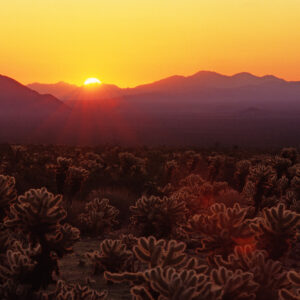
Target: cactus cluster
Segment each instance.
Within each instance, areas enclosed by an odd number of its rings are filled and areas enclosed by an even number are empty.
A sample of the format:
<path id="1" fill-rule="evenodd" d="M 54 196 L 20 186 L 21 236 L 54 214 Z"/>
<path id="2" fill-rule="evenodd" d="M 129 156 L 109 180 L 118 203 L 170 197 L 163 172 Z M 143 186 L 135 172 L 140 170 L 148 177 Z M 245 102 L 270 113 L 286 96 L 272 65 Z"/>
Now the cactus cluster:
<path id="1" fill-rule="evenodd" d="M 132 255 L 132 251 L 128 250 L 125 244 L 123 244 L 121 240 L 116 240 L 104 239 L 100 244 L 100 251 L 95 251 L 87 253 L 86 256 L 91 259 L 94 265 L 94 274 L 104 273 L 104 271 L 117 272 L 121 272 L 127 270 L 130 266 Z"/>
<path id="2" fill-rule="evenodd" d="M 82 286 L 78 284 L 71 284 L 64 282 L 66 281 L 59 280 L 56 285 L 56 287 L 55 291 L 51 292 L 46 292 L 38 293 L 37 298 L 37 300 L 93 300 L 106 300 L 108 296 L 108 295 L 107 291 L 98 291 L 91 289 L 87 286 Z"/>
<path id="3" fill-rule="evenodd" d="M 162 237 L 169 236 L 176 227 L 181 224 L 185 220 L 187 211 L 185 207 L 185 203 L 174 197 L 162 197 L 152 196 L 148 197 L 144 196 L 137 200 L 135 205 L 130 207 L 130 210 L 132 214 L 131 221 L 132 225 L 143 235 L 147 236 L 154 235 L 158 237 Z"/>
<path id="4" fill-rule="evenodd" d="M 16 199 L 17 197 L 17 192 L 15 186 L 15 178 L 10 176 L 8 176 L 0 175 L 0 222 L 6 214 L 9 207 Z"/>
<path id="5" fill-rule="evenodd" d="M 109 230 L 118 223 L 117 219 L 118 213 L 119 215 L 119 210 L 109 204 L 109 199 L 104 199 L 95 198 L 85 204 L 85 212 L 79 215 L 79 225 L 83 234 L 98 235 L 103 233 Z"/>
<path id="6" fill-rule="evenodd" d="M 17 202 L 10 206 L 10 210 L 7 216 L 4 220 L 4 226 L 15 232 L 21 232 L 27 236 L 29 242 L 33 244 L 39 243 L 41 247 L 41 253 L 37 258 L 37 264 L 34 271 L 34 283 L 36 287 L 47 286 L 52 280 L 52 272 L 58 270 L 57 259 L 54 253 L 58 256 L 62 256 L 66 253 L 70 252 L 75 241 L 79 239 L 79 230 L 67 224 L 61 224 L 66 217 L 66 213 L 62 205 L 62 197 L 59 195 L 54 195 L 48 192 L 44 187 L 40 189 L 32 189 L 28 191 L 23 195 L 18 197 Z"/>
<path id="7" fill-rule="evenodd" d="M 296 236 L 296 229 L 297 225 L 300 221 L 300 215 L 296 213 L 285 208 L 284 204 L 279 204 L 278 206 L 266 209 L 263 210 L 263 216 L 258 218 L 257 218 L 256 222 L 250 225 L 253 232 L 254 232 L 258 247 L 261 249 L 267 250 L 271 258 L 276 259 L 281 257 L 289 250 L 292 243 Z"/>
<path id="8" fill-rule="evenodd" d="M 92 300 L 108 298 L 108 293 L 101 289 L 109 289 L 111 299 L 128 298 L 137 299 L 236 300 L 279 300 L 300 299 L 299 253 L 300 229 L 300 164 L 297 150 L 293 148 L 284 149 L 278 154 L 266 152 L 249 152 L 236 149 L 220 151 L 159 148 L 151 149 L 146 147 L 128 148 L 101 146 L 93 148 L 83 147 L 29 145 L 24 149 L 16 147 L 14 152 L 0 147 L 4 175 L 0 175 L 0 299 L 11 300 Z M 86 286 L 81 286 L 84 274 L 89 274 Z M 80 238 L 79 228 L 83 234 L 72 255 L 73 246 Z M 95 272 L 90 271 L 91 263 Z M 31 188 L 44 186 L 48 188 Z"/>
<path id="9" fill-rule="evenodd" d="M 192 217 L 189 223 L 189 229 L 194 239 L 198 235 L 201 241 L 201 246 L 196 250 L 199 252 L 206 252 L 210 256 L 217 254 L 225 256 L 229 255 L 237 245 L 251 242 L 252 234 L 250 230 L 249 223 L 250 222 L 247 218 L 248 208 L 241 208 L 239 204 L 236 203 L 233 208 L 227 207 L 222 203 L 218 204 L 215 204 L 210 207 L 208 214 L 196 215 Z"/>

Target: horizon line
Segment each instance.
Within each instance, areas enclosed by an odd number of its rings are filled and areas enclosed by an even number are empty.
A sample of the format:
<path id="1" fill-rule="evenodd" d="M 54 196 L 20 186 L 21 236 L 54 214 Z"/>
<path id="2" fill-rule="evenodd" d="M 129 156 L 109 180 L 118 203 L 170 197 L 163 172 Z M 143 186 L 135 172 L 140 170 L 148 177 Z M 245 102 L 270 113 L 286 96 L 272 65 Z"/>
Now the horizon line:
<path id="1" fill-rule="evenodd" d="M 114 83 L 110 83 L 103 81 L 102 80 L 102 84 L 107 85 L 113 85 L 118 87 L 122 89 L 132 89 L 141 86 L 155 83 L 169 78 L 176 77 L 189 78 L 201 73 L 209 73 L 219 75 L 225 77 L 231 78 L 238 75 L 246 74 L 257 78 L 272 77 L 282 80 L 286 82 L 300 82 L 300 78 L 299 80 L 288 80 L 282 77 L 269 73 L 260 76 L 250 72 L 244 71 L 228 74 L 220 73 L 216 71 L 208 70 L 200 70 L 196 72 L 189 75 L 185 75 L 175 74 L 164 77 L 151 81 L 144 82 L 137 85 L 122 87 Z M 35 84 L 48 85 L 54 85 L 64 83 L 64 84 L 73 85 L 77 87 L 81 87 L 85 85 L 83 84 L 79 85 L 77 84 L 62 80 L 59 80 L 55 82 L 42 82 L 36 81 L 28 83 L 27 84 L 20 81 L 19 81 L 13 77 L 8 76 L 6 75 L 0 74 L 0 75 L 8 77 L 17 81 L 22 84 L 22 85 L 27 86 Z"/>

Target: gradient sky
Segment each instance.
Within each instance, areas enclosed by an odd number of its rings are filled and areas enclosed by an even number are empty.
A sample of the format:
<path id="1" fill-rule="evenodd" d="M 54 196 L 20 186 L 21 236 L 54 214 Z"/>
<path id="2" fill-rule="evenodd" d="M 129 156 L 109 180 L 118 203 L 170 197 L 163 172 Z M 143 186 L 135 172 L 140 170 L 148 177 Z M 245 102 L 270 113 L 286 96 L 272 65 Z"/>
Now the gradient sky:
<path id="1" fill-rule="evenodd" d="M 113 0 L 2 0 L 0 11 L 0 73 L 14 78 L 23 83 L 37 82 L 53 83 L 61 80 L 81 85 L 87 77 L 96 77 L 104 82 L 117 84 L 123 87 L 136 85 L 176 74 L 188 75 L 200 70 L 211 70 L 226 74 L 248 71 L 258 75 L 273 74 L 291 80 L 300 80 L 300 0 Z"/>

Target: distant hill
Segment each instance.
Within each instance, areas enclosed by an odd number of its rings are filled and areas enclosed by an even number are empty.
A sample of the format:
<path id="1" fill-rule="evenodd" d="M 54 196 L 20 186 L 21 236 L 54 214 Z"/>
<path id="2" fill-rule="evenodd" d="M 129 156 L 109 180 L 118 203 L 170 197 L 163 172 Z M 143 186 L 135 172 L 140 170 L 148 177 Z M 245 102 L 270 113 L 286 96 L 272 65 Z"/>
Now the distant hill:
<path id="1" fill-rule="evenodd" d="M 56 97 L 63 101 L 66 97 L 67 99 L 68 94 L 72 93 L 74 90 L 78 88 L 78 86 L 70 84 L 63 82 L 57 82 L 59 83 L 50 84 L 34 83 L 27 85 L 27 87 L 40 93 L 41 94 L 51 94 Z"/>
<path id="2" fill-rule="evenodd" d="M 241 73 L 231 76 L 227 76 L 207 71 L 202 71 L 190 76 L 173 76 L 151 83 L 131 88 L 122 89 L 114 85 L 85 86 L 79 87 L 60 83 L 52 85 L 28 85 L 36 88 L 39 92 L 63 95 L 61 100 L 70 108 L 70 112 L 63 122 L 63 126 L 64 142 L 87 143 L 113 143 L 164 144 L 186 144 L 209 145 L 216 142 L 226 144 L 257 145 L 262 146 L 269 145 L 299 144 L 298 139 L 300 132 L 300 82 L 289 82 L 271 75 L 259 77 L 248 73 Z"/>
<path id="3" fill-rule="evenodd" d="M 16 138 L 29 139 L 35 137 L 37 137 L 38 131 L 42 130 L 41 135 L 45 135 L 46 131 L 48 133 L 56 131 L 59 123 L 63 120 L 63 116 L 69 113 L 70 109 L 63 103 L 60 100 L 49 94 L 42 95 L 34 91 L 14 80 L 8 77 L 0 75 L 0 141 L 4 139 L 14 140 Z"/>

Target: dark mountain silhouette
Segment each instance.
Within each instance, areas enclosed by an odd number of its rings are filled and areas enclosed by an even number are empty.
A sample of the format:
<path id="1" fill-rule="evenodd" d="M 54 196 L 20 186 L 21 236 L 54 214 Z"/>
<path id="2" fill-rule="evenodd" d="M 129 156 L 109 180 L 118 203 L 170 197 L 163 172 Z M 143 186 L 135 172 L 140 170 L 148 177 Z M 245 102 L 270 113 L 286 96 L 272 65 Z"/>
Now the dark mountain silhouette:
<path id="1" fill-rule="evenodd" d="M 271 75 L 259 77 L 248 73 L 241 73 L 231 76 L 226 76 L 214 72 L 202 71 L 190 76 L 173 76 L 152 83 L 130 88 L 122 89 L 113 85 L 85 86 L 77 87 L 61 84 L 51 85 L 48 90 L 46 85 L 35 85 L 38 91 L 64 95 L 62 100 L 70 108 L 70 112 L 64 121 L 59 133 L 64 135 L 63 142 L 90 143 L 115 142 L 150 144 L 198 144 L 205 145 L 219 142 L 224 144 L 271 145 L 297 144 L 300 131 L 300 82 L 289 82 Z"/>
<path id="2" fill-rule="evenodd" d="M 53 133 L 58 129 L 59 123 L 63 120 L 65 115 L 69 113 L 70 109 L 58 99 L 53 96 L 48 94 L 42 95 L 37 92 L 32 90 L 27 87 L 8 77 L 0 75 L 0 141 L 4 139 L 11 141 L 18 138 L 31 140 L 29 138 L 37 137 L 40 131 L 42 135 Z"/>

